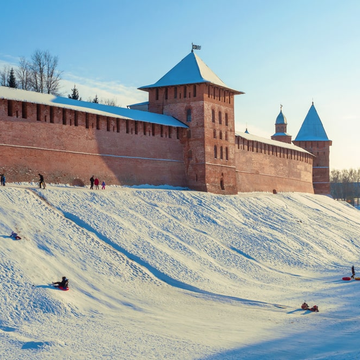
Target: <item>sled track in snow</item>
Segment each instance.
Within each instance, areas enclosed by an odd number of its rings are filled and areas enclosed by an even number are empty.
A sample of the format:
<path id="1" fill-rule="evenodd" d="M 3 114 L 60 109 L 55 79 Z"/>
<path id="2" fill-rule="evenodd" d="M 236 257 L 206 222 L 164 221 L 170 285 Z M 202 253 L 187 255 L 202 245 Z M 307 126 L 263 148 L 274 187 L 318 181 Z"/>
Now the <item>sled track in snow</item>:
<path id="1" fill-rule="evenodd" d="M 215 293 L 201 289 L 181 281 L 175 279 L 160 271 L 138 256 L 131 253 L 121 246 L 115 243 L 88 224 L 77 216 L 71 213 L 63 211 L 52 204 L 41 194 L 34 189 L 27 189 L 41 201 L 54 211 L 54 215 L 56 214 L 63 217 L 75 226 L 80 228 L 84 231 L 93 235 L 92 237 L 98 239 L 100 243 L 115 252 L 122 255 L 128 260 L 131 267 L 137 266 L 142 268 L 146 272 L 151 274 L 154 278 L 175 288 L 190 292 L 194 297 L 201 296 L 210 299 L 226 302 L 238 302 L 250 306 L 256 306 L 262 308 L 272 308 L 276 311 L 280 311 L 284 309 L 284 305 L 275 304 L 271 303 L 248 299 Z"/>

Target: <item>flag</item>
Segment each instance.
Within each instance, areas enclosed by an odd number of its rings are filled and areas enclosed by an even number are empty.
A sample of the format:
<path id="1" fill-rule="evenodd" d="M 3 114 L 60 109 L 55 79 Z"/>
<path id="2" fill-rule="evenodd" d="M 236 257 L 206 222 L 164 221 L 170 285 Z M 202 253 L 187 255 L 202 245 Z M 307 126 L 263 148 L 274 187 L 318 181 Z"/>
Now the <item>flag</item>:
<path id="1" fill-rule="evenodd" d="M 197 50 L 201 50 L 201 46 L 200 45 L 196 45 L 192 44 L 192 50 L 195 50 L 193 49 Z"/>

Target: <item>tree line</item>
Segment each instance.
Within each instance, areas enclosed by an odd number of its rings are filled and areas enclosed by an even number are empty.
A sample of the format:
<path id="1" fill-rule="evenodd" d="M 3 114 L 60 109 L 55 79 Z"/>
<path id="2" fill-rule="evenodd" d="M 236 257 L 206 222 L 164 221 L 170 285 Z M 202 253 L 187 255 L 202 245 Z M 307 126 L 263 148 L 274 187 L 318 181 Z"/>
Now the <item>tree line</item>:
<path id="1" fill-rule="evenodd" d="M 332 170 L 330 176 L 330 182 L 331 194 L 334 199 L 339 199 L 350 202 L 354 205 L 354 199 L 360 199 L 360 167 L 359 169 L 337 170 Z"/>
<path id="2" fill-rule="evenodd" d="M 36 50 L 29 60 L 24 57 L 20 58 L 19 63 L 15 69 L 9 66 L 4 66 L 2 70 L 0 70 L 0 86 L 15 88 L 49 94 L 60 95 L 61 76 L 62 72 L 58 68 L 58 56 L 54 56 L 48 51 Z M 87 100 L 88 102 L 99 103 L 112 106 L 118 106 L 115 100 L 111 99 L 101 99 L 100 101 L 96 94 L 95 97 Z M 72 99 L 82 101 L 75 84 L 68 97 Z"/>

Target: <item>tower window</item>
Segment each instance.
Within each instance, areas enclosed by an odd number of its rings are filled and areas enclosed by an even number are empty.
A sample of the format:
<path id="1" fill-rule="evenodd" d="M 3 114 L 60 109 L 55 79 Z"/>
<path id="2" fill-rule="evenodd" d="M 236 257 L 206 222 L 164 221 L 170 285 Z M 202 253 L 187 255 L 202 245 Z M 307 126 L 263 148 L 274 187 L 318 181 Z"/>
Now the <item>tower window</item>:
<path id="1" fill-rule="evenodd" d="M 177 96 L 177 87 L 174 87 L 174 97 L 176 100 Z"/>
<path id="2" fill-rule="evenodd" d="M 216 138 L 217 137 L 216 134 L 216 129 L 214 129 L 213 132 L 213 137 Z"/>
<path id="3" fill-rule="evenodd" d="M 228 160 L 228 147 L 226 147 L 225 150 L 225 159 Z"/>
<path id="4" fill-rule="evenodd" d="M 223 148 L 221 145 L 220 150 L 220 159 L 223 159 Z"/>
<path id="5" fill-rule="evenodd" d="M 222 124 L 222 114 L 220 110 L 218 114 L 219 118 L 219 124 Z"/>
<path id="6" fill-rule="evenodd" d="M 214 157 L 216 160 L 217 156 L 217 147 L 218 146 L 214 145 Z"/>
<path id="7" fill-rule="evenodd" d="M 89 114 L 87 113 L 85 113 L 85 126 L 88 130 L 89 126 Z"/>
<path id="8" fill-rule="evenodd" d="M 225 125 L 228 126 L 228 113 L 225 113 Z"/>
<path id="9" fill-rule="evenodd" d="M 120 130 L 120 119 L 116 119 L 116 130 L 119 134 Z"/>
<path id="10" fill-rule="evenodd" d="M 222 140 L 222 131 L 220 131 L 219 134 L 219 139 Z"/>
<path id="11" fill-rule="evenodd" d="M 184 89 L 184 98 L 188 97 L 187 96 L 186 92 L 187 90 L 186 84 L 183 89 Z"/>
<path id="12" fill-rule="evenodd" d="M 193 88 L 193 97 L 196 97 L 196 86 L 194 83 Z"/>
<path id="13" fill-rule="evenodd" d="M 191 109 L 187 109 L 186 116 L 186 120 L 187 122 L 191 122 L 192 118 Z"/>
<path id="14" fill-rule="evenodd" d="M 212 109 L 212 122 L 215 123 L 215 111 L 216 110 Z"/>
<path id="15" fill-rule="evenodd" d="M 96 115 L 96 129 L 99 130 L 100 130 L 100 119 L 99 115 Z"/>

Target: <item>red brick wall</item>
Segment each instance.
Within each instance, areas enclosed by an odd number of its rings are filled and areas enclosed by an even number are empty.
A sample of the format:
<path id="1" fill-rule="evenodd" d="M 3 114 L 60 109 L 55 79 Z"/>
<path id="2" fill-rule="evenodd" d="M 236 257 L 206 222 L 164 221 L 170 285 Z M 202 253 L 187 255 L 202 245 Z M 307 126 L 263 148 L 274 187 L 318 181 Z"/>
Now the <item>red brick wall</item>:
<path id="1" fill-rule="evenodd" d="M 192 85 L 149 89 L 149 107 L 150 111 L 171 115 L 190 126 L 185 139 L 183 139 L 185 168 L 188 184 L 190 188 L 198 190 L 224 194 L 237 194 L 234 152 L 234 102 L 232 92 L 215 86 L 204 84 Z M 191 112 L 191 121 L 189 123 L 186 115 L 189 108 Z M 214 145 L 218 150 L 218 157 L 214 159 Z M 223 148 L 223 159 L 219 157 Z M 213 122 L 212 110 L 215 116 Z M 216 131 L 216 137 L 213 136 Z"/>
<path id="2" fill-rule="evenodd" d="M 278 147 L 251 141 L 242 141 L 237 135 L 235 149 L 237 179 L 238 191 L 242 192 L 259 191 L 265 191 L 270 192 L 275 189 L 278 192 L 304 192 L 313 193 L 312 176 L 312 171 L 313 161 L 312 156 L 300 152 L 288 150 Z"/>
<path id="3" fill-rule="evenodd" d="M 0 149 L 1 153 L 0 170 L 5 172 L 7 176 L 7 181 L 30 181 L 37 178 L 39 172 L 44 174 L 47 182 L 73 183 L 74 179 L 79 179 L 87 184 L 91 174 L 103 178 L 110 184 L 152 184 L 157 185 L 166 184 L 176 186 L 187 186 L 184 168 L 181 139 L 177 139 L 177 128 L 162 127 L 161 137 L 161 126 L 141 122 L 137 122 L 137 134 L 135 134 L 135 121 L 129 121 L 126 126 L 126 120 L 99 116 L 98 120 L 99 130 L 97 130 L 97 115 L 65 109 L 66 125 L 63 125 L 64 117 L 62 108 L 53 107 L 51 111 L 49 106 L 32 104 L 28 103 L 26 111 L 26 119 L 22 118 L 22 102 L 0 100 Z M 9 103 L 12 109 L 12 116 L 8 116 L 8 109 Z M 89 128 L 85 128 L 86 117 L 88 118 Z M 179 129 L 181 138 L 183 129 Z M 144 136 L 144 125 L 147 129 Z M 151 130 L 155 130 L 154 137 Z M 168 137 L 171 130 L 171 138 Z M 119 122 L 119 133 L 117 126 Z"/>

